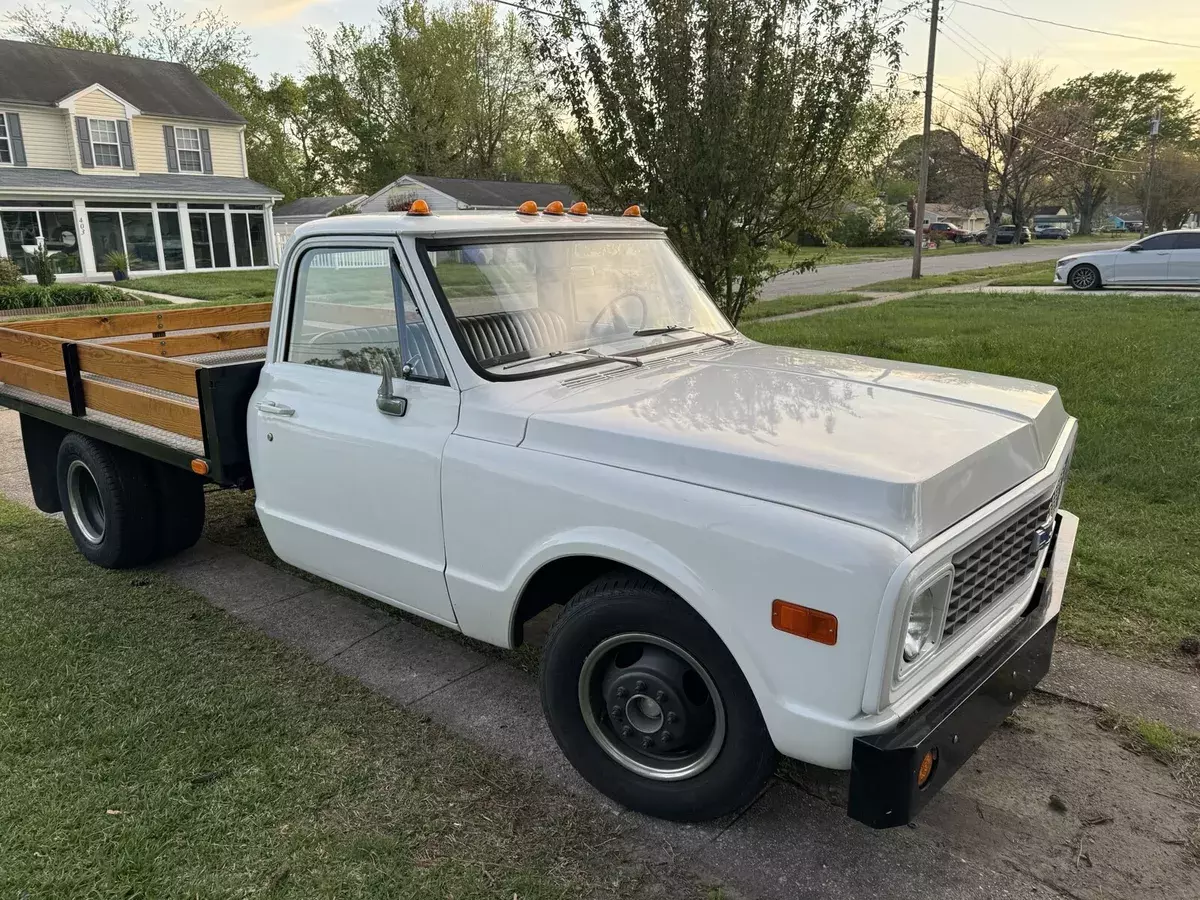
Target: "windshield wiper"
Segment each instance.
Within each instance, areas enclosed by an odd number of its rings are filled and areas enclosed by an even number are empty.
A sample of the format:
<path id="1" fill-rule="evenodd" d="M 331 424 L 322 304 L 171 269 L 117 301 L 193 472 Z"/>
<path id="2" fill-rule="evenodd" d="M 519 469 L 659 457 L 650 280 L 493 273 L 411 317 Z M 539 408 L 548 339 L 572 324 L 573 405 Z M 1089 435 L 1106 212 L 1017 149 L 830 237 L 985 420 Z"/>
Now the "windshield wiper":
<path id="1" fill-rule="evenodd" d="M 708 332 L 687 325 L 674 324 L 666 326 L 638 330 L 633 332 L 633 336 L 650 336 L 674 333 L 684 331 L 697 334 L 720 341 L 728 345 L 733 345 L 735 342 L 734 338 L 725 335 Z"/>
<path id="2" fill-rule="evenodd" d="M 517 361 L 501 367 L 505 370 L 563 356 L 576 356 L 591 359 L 595 359 L 625 363 L 637 367 L 643 366 L 643 360 L 626 356 L 604 354 L 592 348 L 586 348 L 582 350 L 555 350 L 546 354 Z"/>

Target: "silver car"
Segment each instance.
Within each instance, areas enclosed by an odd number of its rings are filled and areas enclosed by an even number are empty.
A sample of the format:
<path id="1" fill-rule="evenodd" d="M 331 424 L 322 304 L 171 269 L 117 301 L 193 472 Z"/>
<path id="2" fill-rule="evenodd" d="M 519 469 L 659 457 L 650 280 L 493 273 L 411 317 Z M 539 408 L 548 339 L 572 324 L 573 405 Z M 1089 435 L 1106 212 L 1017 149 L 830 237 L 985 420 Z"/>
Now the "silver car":
<path id="1" fill-rule="evenodd" d="M 1067 284 L 1078 290 L 1091 290 L 1111 286 L 1200 286 L 1200 229 L 1161 232 L 1121 248 L 1100 250 L 1068 256 L 1059 260 L 1056 267 L 1054 284 Z"/>

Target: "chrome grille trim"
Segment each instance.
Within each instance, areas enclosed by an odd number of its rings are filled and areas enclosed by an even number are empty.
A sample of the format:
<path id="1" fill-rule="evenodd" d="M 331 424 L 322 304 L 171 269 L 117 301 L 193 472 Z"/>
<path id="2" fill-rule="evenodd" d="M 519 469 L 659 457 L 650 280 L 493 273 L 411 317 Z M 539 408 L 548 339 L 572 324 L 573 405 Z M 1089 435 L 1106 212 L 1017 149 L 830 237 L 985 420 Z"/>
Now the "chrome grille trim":
<path id="1" fill-rule="evenodd" d="M 1040 556 L 1040 547 L 1036 540 L 1038 530 L 1052 520 L 1060 499 L 1061 482 L 1054 489 L 1038 498 L 953 556 L 954 579 L 942 633 L 943 643 L 965 629 L 1033 572 Z"/>

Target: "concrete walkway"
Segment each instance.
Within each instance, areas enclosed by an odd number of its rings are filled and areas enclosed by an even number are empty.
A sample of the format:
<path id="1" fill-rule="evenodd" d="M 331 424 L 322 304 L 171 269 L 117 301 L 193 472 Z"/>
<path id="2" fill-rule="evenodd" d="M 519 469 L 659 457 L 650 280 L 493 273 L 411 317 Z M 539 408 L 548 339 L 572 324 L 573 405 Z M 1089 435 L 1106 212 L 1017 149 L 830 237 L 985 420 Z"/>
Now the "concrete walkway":
<path id="1" fill-rule="evenodd" d="M 1036 740 L 1020 730 L 1001 729 L 931 804 L 914 827 L 876 833 L 848 819 L 844 812 L 845 777 L 837 773 L 803 773 L 791 780 L 775 779 L 748 810 L 720 822 L 690 826 L 654 821 L 615 807 L 583 781 L 561 755 L 544 721 L 534 679 L 495 655 L 478 652 L 446 633 L 423 627 L 373 602 L 355 599 L 204 540 L 196 547 L 157 568 L 246 624 L 357 680 L 397 705 L 421 711 L 458 734 L 524 766 L 531 766 L 571 795 L 606 808 L 640 853 L 652 860 L 681 862 L 727 892 L 725 896 L 788 900 L 795 898 L 953 898 L 1137 897 L 1137 890 L 1109 891 L 1113 871 L 1059 862 L 1074 855 L 1076 822 L 1047 809 L 1046 798 L 1052 790 L 1083 810 L 1101 802 L 1106 791 L 1123 789 L 1123 779 L 1073 785 L 1081 766 L 1064 748 L 1065 734 L 1087 734 L 1092 720 L 1074 707 L 1055 707 L 1055 719 Z M 1062 648 L 1048 689 L 1084 703 L 1117 705 L 1177 722 L 1200 723 L 1200 696 L 1186 675 L 1162 683 L 1160 670 L 1105 658 L 1077 648 Z M 0 491 L 31 506 L 15 413 L 0 410 Z M 1180 829 L 1187 807 L 1156 799 L 1165 828 Z M 1104 767 L 1121 765 L 1120 750 L 1109 742 Z M 1158 893 L 1154 896 L 1194 896 L 1195 881 L 1183 880 L 1180 893 Z M 1112 832 L 1118 849 L 1135 838 Z M 1157 785 L 1164 797 L 1170 781 Z"/>
<path id="2" fill-rule="evenodd" d="M 895 259 L 871 262 L 820 266 L 813 272 L 781 274 L 764 285 L 760 295 L 764 300 L 788 295 L 833 293 L 851 290 L 860 285 L 909 276 L 912 270 L 911 256 Z M 1111 249 L 1121 244 L 1108 241 L 1089 243 L 1064 243 L 1056 241 L 1030 242 L 1018 248 L 1004 247 L 995 250 L 938 256 L 938 251 L 927 251 L 923 256 L 922 270 L 925 275 L 943 274 L 1009 264 L 1056 260 L 1067 255 L 1099 249 Z"/>

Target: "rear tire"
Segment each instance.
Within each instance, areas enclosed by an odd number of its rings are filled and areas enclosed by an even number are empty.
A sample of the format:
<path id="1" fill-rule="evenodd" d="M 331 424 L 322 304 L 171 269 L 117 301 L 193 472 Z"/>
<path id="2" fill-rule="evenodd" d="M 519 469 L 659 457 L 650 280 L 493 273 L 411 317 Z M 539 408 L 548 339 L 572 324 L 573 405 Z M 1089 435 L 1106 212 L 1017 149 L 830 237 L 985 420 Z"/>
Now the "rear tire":
<path id="1" fill-rule="evenodd" d="M 1074 290 L 1095 290 L 1103 288 L 1101 277 L 1097 268 L 1090 264 L 1082 264 L 1072 268 L 1068 275 L 1067 281 Z"/>
<path id="2" fill-rule="evenodd" d="M 540 677 L 543 708 L 550 727 L 561 749 L 580 774 L 602 793 L 626 807 L 648 815 L 680 821 L 703 821 L 736 812 L 753 801 L 774 770 L 776 753 L 755 698 L 738 665 L 713 630 L 688 604 L 653 580 L 635 573 L 614 572 L 602 577 L 576 594 L 556 621 L 544 649 Z"/>
<path id="3" fill-rule="evenodd" d="M 173 556 L 193 546 L 201 536 L 205 520 L 204 480 L 193 473 L 174 466 L 160 463 L 154 465 L 155 472 L 157 511 L 159 523 L 157 548 L 153 558 L 162 559 Z"/>
<path id="4" fill-rule="evenodd" d="M 91 562 L 105 568 L 116 569 L 137 566 L 152 558 L 157 547 L 158 510 L 154 495 L 154 478 L 148 462 L 126 451 L 72 432 L 62 440 L 57 457 L 58 489 L 66 524 L 80 552 Z"/>

